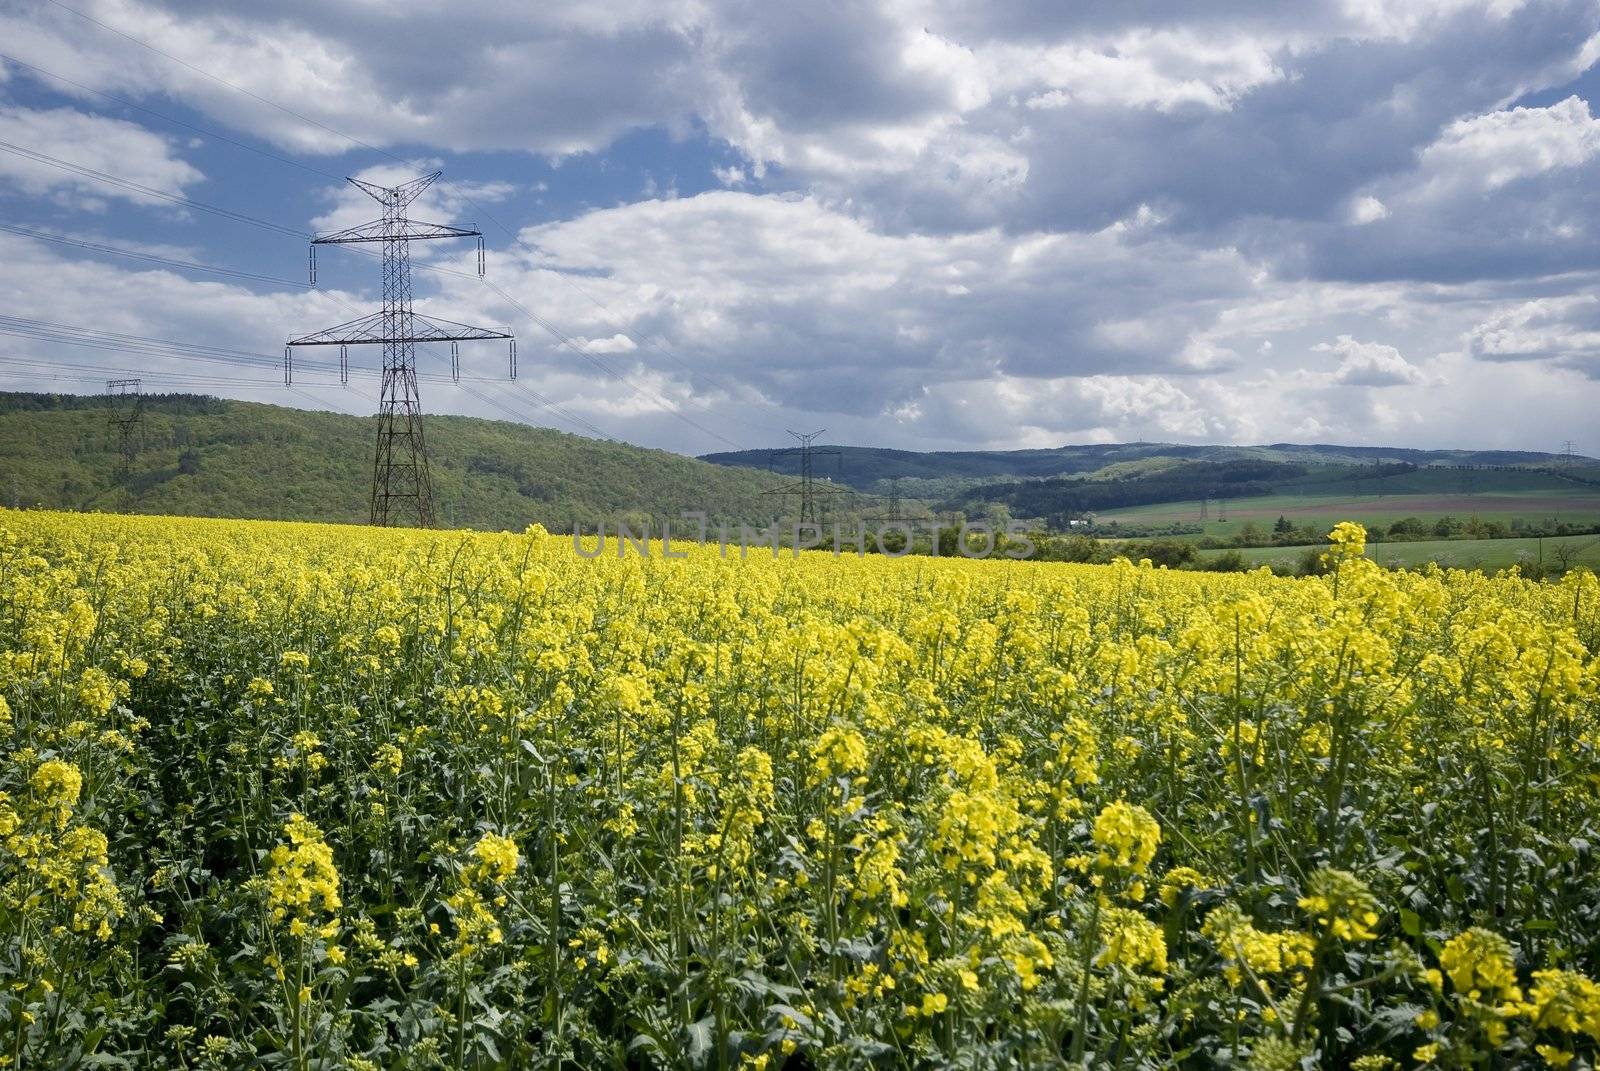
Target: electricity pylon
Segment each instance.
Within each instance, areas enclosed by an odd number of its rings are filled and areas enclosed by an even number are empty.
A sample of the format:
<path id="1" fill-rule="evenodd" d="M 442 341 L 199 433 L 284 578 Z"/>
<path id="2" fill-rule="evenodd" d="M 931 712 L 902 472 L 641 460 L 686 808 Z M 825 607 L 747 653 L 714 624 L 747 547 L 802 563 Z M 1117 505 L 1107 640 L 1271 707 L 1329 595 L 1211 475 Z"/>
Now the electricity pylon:
<path id="1" fill-rule="evenodd" d="M 108 380 L 106 388 L 110 409 L 109 425 L 117 431 L 119 451 L 122 459 L 121 472 L 126 475 L 144 443 L 144 417 L 141 380 L 137 378 Z"/>
<path id="2" fill-rule="evenodd" d="M 849 489 L 835 488 L 817 489 L 814 474 L 814 457 L 829 456 L 843 460 L 839 450 L 818 448 L 811 445 L 827 429 L 820 429 L 815 432 L 805 434 L 788 431 L 801 444 L 797 447 L 772 451 L 771 462 L 775 463 L 780 458 L 798 454 L 800 458 L 800 479 L 763 491 L 764 495 L 795 496 L 800 500 L 798 522 L 804 524 L 819 524 L 816 500 L 825 497 L 850 494 Z"/>
<path id="3" fill-rule="evenodd" d="M 382 346 L 382 381 L 371 494 L 370 523 L 387 527 L 397 504 L 409 504 L 419 527 L 433 527 L 434 516 L 415 364 L 415 343 L 451 342 L 453 375 L 459 377 L 458 341 L 508 339 L 514 363 L 515 343 L 511 333 L 470 326 L 418 314 L 413 311 L 409 248 L 411 240 L 476 237 L 478 241 L 478 274 L 484 275 L 485 261 L 481 231 L 406 219 L 404 209 L 442 174 L 436 171 L 394 187 L 383 187 L 353 178 L 347 180 L 380 203 L 384 212 L 380 219 L 313 239 L 309 265 L 311 282 L 316 278 L 315 246 L 375 242 L 382 243 L 383 311 L 287 342 L 285 356 L 285 383 L 292 383 L 291 347 L 321 345 L 340 345 L 342 379 L 347 375 L 344 346 L 369 344 Z"/>
<path id="4" fill-rule="evenodd" d="M 903 522 L 907 519 L 902 512 L 902 499 L 900 489 L 901 476 L 892 476 L 890 480 L 890 488 L 888 496 L 888 513 L 879 519 L 884 522 L 893 523 Z"/>

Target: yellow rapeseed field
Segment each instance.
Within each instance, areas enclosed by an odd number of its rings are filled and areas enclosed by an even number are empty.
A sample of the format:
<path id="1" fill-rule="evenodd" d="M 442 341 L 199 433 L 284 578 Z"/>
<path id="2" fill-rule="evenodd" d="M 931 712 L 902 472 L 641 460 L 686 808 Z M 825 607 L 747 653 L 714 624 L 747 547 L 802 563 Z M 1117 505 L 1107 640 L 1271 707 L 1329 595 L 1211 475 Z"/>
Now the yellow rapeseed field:
<path id="1" fill-rule="evenodd" d="M 12 1067 L 1112 1068 L 1593 1067 L 1600 1029 L 1600 583 L 1584 572 L 1555 584 L 1463 573 L 1388 573 L 1359 557 L 1361 529 L 1337 528 L 1326 578 L 1171 573 L 1124 561 L 1108 566 L 788 555 L 581 558 L 565 537 L 0 512 L 0 1063 Z"/>

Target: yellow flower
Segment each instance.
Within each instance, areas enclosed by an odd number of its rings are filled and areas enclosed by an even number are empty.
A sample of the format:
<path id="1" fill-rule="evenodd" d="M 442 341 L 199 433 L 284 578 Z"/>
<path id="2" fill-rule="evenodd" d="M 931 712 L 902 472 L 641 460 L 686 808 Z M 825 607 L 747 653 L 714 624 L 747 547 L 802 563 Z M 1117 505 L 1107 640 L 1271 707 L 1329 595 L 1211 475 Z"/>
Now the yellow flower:
<path id="1" fill-rule="evenodd" d="M 1161 835 L 1159 824 L 1144 808 L 1121 800 L 1107 805 L 1096 818 L 1093 828 L 1093 840 L 1101 849 L 1097 862 L 1102 868 L 1116 868 L 1136 874 L 1144 874 L 1155 854 Z"/>
<path id="2" fill-rule="evenodd" d="M 340 909 L 339 878 L 331 849 L 326 843 L 320 830 L 301 814 L 293 814 L 283 829 L 289 843 L 276 845 L 269 854 L 269 867 L 266 881 L 268 906 L 274 921 L 281 921 L 288 916 L 304 927 L 306 921 L 320 914 L 334 914 Z"/>
<path id="3" fill-rule="evenodd" d="M 1101 938 L 1102 948 L 1095 961 L 1102 966 L 1115 965 L 1131 971 L 1145 970 L 1158 974 L 1166 972 L 1168 963 L 1166 943 L 1161 929 L 1138 912 L 1131 909 L 1114 906 L 1104 906 L 1101 913 Z"/>
<path id="4" fill-rule="evenodd" d="M 1179 898 L 1185 890 L 1210 888 L 1212 881 L 1205 874 L 1191 868 L 1179 866 L 1167 871 L 1161 882 L 1158 895 L 1163 904 L 1169 908 L 1176 907 Z"/>
<path id="5" fill-rule="evenodd" d="M 1536 1027 L 1559 1030 L 1571 1035 L 1584 1034 L 1600 1042 L 1600 984 L 1579 973 L 1562 970 L 1542 970 L 1534 972 L 1532 985 L 1525 1011 Z"/>
<path id="6" fill-rule="evenodd" d="M 1243 983 L 1247 971 L 1261 985 L 1279 975 L 1288 975 L 1297 981 L 1314 963 L 1314 939 L 1309 935 L 1301 933 L 1264 931 L 1256 928 L 1237 905 L 1229 903 L 1219 907 L 1209 914 L 1201 928 L 1202 934 L 1216 946 L 1224 961 L 1223 972 L 1230 985 L 1237 987 Z"/>
<path id="7" fill-rule="evenodd" d="M 514 875 L 519 859 L 518 847 L 510 838 L 491 833 L 483 836 L 473 847 L 472 854 L 475 860 L 467 869 L 472 880 L 489 880 L 504 883 Z"/>
<path id="8" fill-rule="evenodd" d="M 1456 991 L 1474 999 L 1491 1003 L 1501 1000 L 1519 1000 L 1521 996 L 1517 983 L 1511 947 L 1504 937 L 1486 929 L 1474 927 L 1449 940 L 1440 953 L 1440 965 Z"/>
<path id="9" fill-rule="evenodd" d="M 1312 916 L 1319 927 L 1327 934 L 1336 939 L 1350 941 L 1368 941 L 1377 937 L 1372 928 L 1379 920 L 1377 900 L 1366 885 L 1347 871 L 1324 867 L 1314 872 L 1308 884 L 1308 894 L 1299 900 L 1298 906 Z"/>
<path id="10" fill-rule="evenodd" d="M 1364 554 L 1367 534 L 1364 526 L 1350 521 L 1342 521 L 1335 525 L 1328 537 L 1331 547 L 1328 557 L 1335 561 L 1359 557 Z"/>
<path id="11" fill-rule="evenodd" d="M 821 735 L 812 749 L 813 767 L 819 778 L 824 779 L 860 773 L 867 768 L 868 755 L 865 741 L 859 732 L 849 727 L 835 727 L 827 730 Z"/>
<path id="12" fill-rule="evenodd" d="M 76 766 L 59 760 L 52 759 L 41 763 L 30 779 L 29 783 L 41 808 L 53 813 L 58 828 L 62 827 L 79 799 L 82 788 L 82 775 Z"/>

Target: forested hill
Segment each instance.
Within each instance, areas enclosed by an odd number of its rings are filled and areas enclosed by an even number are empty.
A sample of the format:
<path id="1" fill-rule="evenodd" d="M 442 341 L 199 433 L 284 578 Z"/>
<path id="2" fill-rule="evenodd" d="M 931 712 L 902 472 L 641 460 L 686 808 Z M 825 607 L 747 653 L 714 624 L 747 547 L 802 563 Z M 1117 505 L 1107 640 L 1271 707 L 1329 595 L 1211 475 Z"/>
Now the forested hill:
<path id="1" fill-rule="evenodd" d="M 1378 466 L 1385 465 L 1503 467 L 1547 467 L 1560 460 L 1552 453 L 1492 450 L 1434 450 L 1318 444 L 1276 444 L 1253 446 L 1204 446 L 1139 442 L 1007 451 L 944 451 L 922 452 L 870 447 L 828 446 L 838 454 L 822 456 L 816 462 L 817 473 L 861 490 L 883 492 L 883 482 L 898 477 L 926 497 L 944 497 L 983 483 L 1039 479 L 1101 472 L 1112 466 L 1128 466 L 1123 473 L 1140 479 L 1180 461 L 1224 465 L 1270 462 L 1291 466 Z M 798 455 L 773 455 L 772 451 L 746 450 L 703 455 L 702 459 L 717 464 L 772 468 L 783 474 L 798 471 Z"/>
<path id="2" fill-rule="evenodd" d="M 374 419 L 189 395 L 149 395 L 144 398 L 145 445 L 125 476 L 105 397 L 0 392 L 0 504 L 64 509 L 357 522 L 367 520 L 374 431 Z M 425 425 L 438 521 L 445 526 L 519 530 L 536 521 L 557 532 L 622 516 L 677 517 L 682 510 L 705 510 L 713 519 L 770 521 L 774 499 L 759 494 L 773 482 L 770 473 L 715 465 L 676 454 L 503 421 L 430 414 Z"/>

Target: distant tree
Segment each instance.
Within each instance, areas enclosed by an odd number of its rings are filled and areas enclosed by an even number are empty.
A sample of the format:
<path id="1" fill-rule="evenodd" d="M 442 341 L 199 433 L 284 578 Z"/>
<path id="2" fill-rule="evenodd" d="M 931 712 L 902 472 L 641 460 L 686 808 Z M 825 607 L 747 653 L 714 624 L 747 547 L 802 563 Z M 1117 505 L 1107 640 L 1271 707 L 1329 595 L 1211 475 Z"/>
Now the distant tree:
<path id="1" fill-rule="evenodd" d="M 1582 542 L 1572 541 L 1551 544 L 1547 551 L 1553 562 L 1553 571 L 1564 573 L 1572 569 L 1583 554 L 1600 543 L 1600 539 Z"/>
<path id="2" fill-rule="evenodd" d="M 1147 543 L 1139 544 L 1131 544 L 1125 548 L 1126 556 L 1135 559 L 1149 558 L 1153 564 L 1170 568 L 1178 568 L 1193 563 L 1197 557 L 1197 551 L 1193 543 L 1179 540 L 1156 540 Z"/>
<path id="3" fill-rule="evenodd" d="M 1285 515 L 1280 515 L 1274 524 L 1273 529 L 1274 533 L 1280 535 L 1291 533 L 1293 530 L 1293 524 L 1289 521 Z"/>
<path id="4" fill-rule="evenodd" d="M 1415 539 L 1429 534 L 1428 528 L 1420 518 L 1410 516 L 1395 522 L 1389 526 L 1388 534 L 1391 538 L 1402 539 Z"/>
<path id="5" fill-rule="evenodd" d="M 201 456 L 198 450 L 190 445 L 180 453 L 178 467 L 181 474 L 194 476 L 200 472 L 201 464 Z"/>
<path id="6" fill-rule="evenodd" d="M 1323 551 L 1317 548 L 1312 548 L 1302 553 L 1297 563 L 1297 571 L 1299 575 L 1318 575 L 1325 574 L 1328 570 Z"/>

